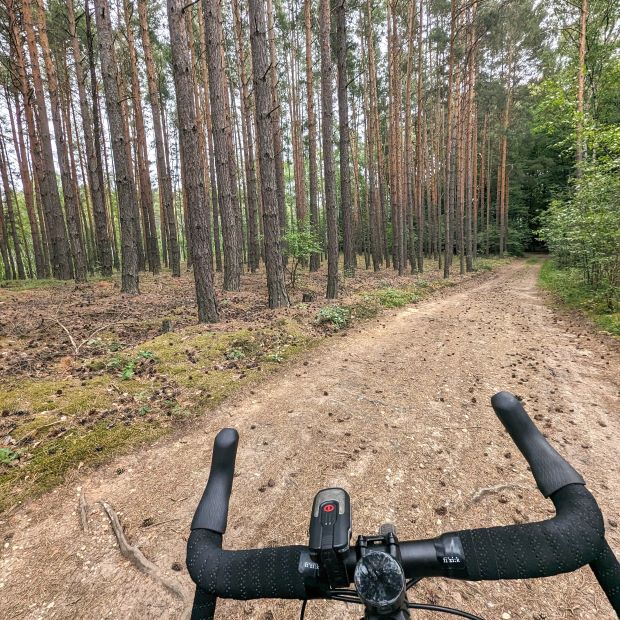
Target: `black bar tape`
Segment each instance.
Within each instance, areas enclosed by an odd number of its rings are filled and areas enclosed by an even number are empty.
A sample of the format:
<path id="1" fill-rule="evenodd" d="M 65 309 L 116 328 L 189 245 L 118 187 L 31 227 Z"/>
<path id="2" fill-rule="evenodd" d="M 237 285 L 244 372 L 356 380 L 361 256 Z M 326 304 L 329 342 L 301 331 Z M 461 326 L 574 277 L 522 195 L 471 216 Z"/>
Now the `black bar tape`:
<path id="1" fill-rule="evenodd" d="M 197 586 L 192 609 L 191 620 L 213 620 L 216 606 L 216 597 L 212 594 L 210 594 L 198 587 Z"/>
<path id="2" fill-rule="evenodd" d="M 229 503 L 233 482 L 236 454 L 239 438 L 237 431 L 231 428 L 224 428 L 219 432 L 214 441 L 211 466 L 208 480 L 205 490 L 197 508 L 191 526 L 192 530 L 201 528 L 208 529 L 223 534 L 226 529 Z"/>
<path id="3" fill-rule="evenodd" d="M 508 392 L 499 392 L 492 397 L 491 402 L 497 415 L 514 442 L 529 464 L 539 489 L 545 497 L 549 497 L 558 490 L 569 484 L 586 484 L 581 476 L 547 441 L 527 414 L 520 401 L 512 394 Z"/>
<path id="4" fill-rule="evenodd" d="M 301 552 L 307 551 L 307 547 L 300 546 L 278 547 L 235 551 L 221 550 L 221 535 L 210 530 L 193 530 L 188 541 L 187 554 L 187 566 L 191 577 L 199 588 L 218 597 L 245 600 L 263 598 L 295 599 L 302 600 L 309 598 L 303 578 L 298 569 Z"/>
<path id="5" fill-rule="evenodd" d="M 554 518 L 541 522 L 460 531 L 452 534 L 460 537 L 464 551 L 467 575 L 460 578 L 472 580 L 525 579 L 549 576 L 573 571 L 596 560 L 601 555 L 604 542 L 604 525 L 600 510 L 594 498 L 582 484 L 572 484 L 561 489 L 551 496 L 557 512 Z"/>
<path id="6" fill-rule="evenodd" d="M 597 559 L 590 563 L 590 565 L 601 587 L 607 596 L 616 614 L 620 617 L 620 565 L 608 543 L 605 540 L 601 555 Z"/>

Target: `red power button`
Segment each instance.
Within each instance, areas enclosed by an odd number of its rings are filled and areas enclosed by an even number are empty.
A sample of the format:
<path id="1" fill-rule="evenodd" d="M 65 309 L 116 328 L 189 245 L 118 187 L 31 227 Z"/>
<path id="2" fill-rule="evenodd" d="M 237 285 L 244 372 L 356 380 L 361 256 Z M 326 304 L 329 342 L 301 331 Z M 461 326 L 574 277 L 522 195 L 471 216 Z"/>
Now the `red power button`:
<path id="1" fill-rule="evenodd" d="M 327 504 L 323 506 L 323 511 L 329 513 L 333 512 L 335 509 L 335 505 L 333 504 Z"/>

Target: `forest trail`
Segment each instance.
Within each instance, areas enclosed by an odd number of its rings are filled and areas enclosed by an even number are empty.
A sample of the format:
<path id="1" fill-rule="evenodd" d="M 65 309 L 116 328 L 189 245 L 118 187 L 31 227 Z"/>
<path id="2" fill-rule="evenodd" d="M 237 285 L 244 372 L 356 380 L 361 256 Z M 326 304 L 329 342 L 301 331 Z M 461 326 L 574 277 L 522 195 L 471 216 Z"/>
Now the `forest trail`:
<path id="1" fill-rule="evenodd" d="M 617 524 L 620 502 L 620 361 L 618 349 L 546 306 L 535 284 L 539 266 L 517 261 L 484 279 L 470 281 L 430 299 L 330 339 L 264 383 L 195 422 L 182 432 L 94 471 L 78 474 L 61 488 L 22 507 L 0 521 L 4 543 L 0 565 L 1 616 L 8 618 L 178 618 L 182 612 L 178 601 L 122 558 L 98 500 L 106 500 L 118 511 L 130 541 L 189 591 L 190 581 L 184 566 L 185 543 L 191 517 L 205 482 L 214 434 L 223 426 L 235 426 L 241 434 L 226 543 L 229 548 L 305 542 L 311 502 L 318 488 L 335 485 L 346 487 L 352 497 L 354 533 L 373 533 L 384 520 L 396 523 L 402 539 L 433 537 L 442 531 L 548 518 L 553 510 L 537 491 L 524 461 L 493 414 L 489 398 L 503 388 L 517 393 L 558 450 L 583 474 L 604 511 L 610 546 L 620 552 L 620 533 Z M 530 582 L 480 583 L 426 580 L 413 593 L 412 599 L 462 607 L 490 619 L 614 618 L 612 611 L 587 568 L 574 574 Z M 218 618 L 287 620 L 298 617 L 298 603 L 269 602 L 221 603 Z M 306 618 L 357 618 L 357 608 L 310 602 Z M 91 533 L 81 531 L 78 504 L 79 488 L 85 490 Z M 476 498 L 482 488 L 503 484 L 508 488 Z"/>

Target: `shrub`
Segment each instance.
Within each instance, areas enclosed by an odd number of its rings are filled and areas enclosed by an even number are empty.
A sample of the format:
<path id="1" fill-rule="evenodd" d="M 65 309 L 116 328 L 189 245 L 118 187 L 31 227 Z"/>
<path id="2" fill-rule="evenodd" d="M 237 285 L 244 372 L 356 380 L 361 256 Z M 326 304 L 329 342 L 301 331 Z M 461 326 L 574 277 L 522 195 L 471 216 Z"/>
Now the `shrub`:
<path id="1" fill-rule="evenodd" d="M 318 237 L 306 220 L 298 223 L 297 227 L 291 227 L 287 232 L 284 237 L 287 256 L 291 259 L 291 264 L 289 270 L 289 283 L 291 288 L 294 289 L 296 285 L 299 266 L 308 262 L 311 254 L 322 252 L 322 247 Z"/>
<path id="2" fill-rule="evenodd" d="M 343 329 L 349 325 L 351 318 L 351 308 L 343 306 L 333 305 L 331 306 L 326 306 L 320 309 L 317 315 L 317 322 L 320 324 L 331 324 L 338 329 Z"/>
<path id="3" fill-rule="evenodd" d="M 376 299 L 384 308 L 399 308 L 419 300 L 418 295 L 414 292 L 402 289 L 387 288 L 376 293 Z"/>

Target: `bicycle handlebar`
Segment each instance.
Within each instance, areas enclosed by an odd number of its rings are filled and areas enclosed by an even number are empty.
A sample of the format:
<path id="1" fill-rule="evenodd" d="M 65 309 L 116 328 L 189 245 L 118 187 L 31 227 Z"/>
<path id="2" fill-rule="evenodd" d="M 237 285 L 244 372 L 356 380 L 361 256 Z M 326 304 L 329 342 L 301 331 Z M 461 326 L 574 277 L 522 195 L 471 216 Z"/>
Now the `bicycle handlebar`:
<path id="1" fill-rule="evenodd" d="M 548 443 L 527 414 L 518 399 L 508 392 L 500 392 L 492 398 L 493 408 L 507 431 L 528 462 L 541 493 L 552 500 L 556 509 L 556 517 L 542 522 L 450 532 L 435 539 L 399 543 L 406 578 L 439 576 L 471 580 L 521 579 L 548 576 L 572 571 L 589 563 L 616 612 L 620 613 L 619 564 L 605 540 L 603 518 L 595 499 L 585 487 L 585 481 Z M 187 568 L 197 587 L 192 619 L 210 620 L 214 616 L 216 597 L 244 600 L 259 598 L 308 599 L 326 597 L 326 589 L 304 578 L 298 569 L 309 548 L 303 546 L 294 546 L 232 551 L 222 549 L 222 535 L 225 531 L 239 434 L 233 429 L 222 429 L 215 439 L 209 480 L 194 517 L 187 549 Z M 441 550 L 456 543 L 462 550 L 466 566 L 459 569 L 441 562 Z M 352 575 L 357 558 L 355 550 L 351 548 L 345 561 Z"/>

